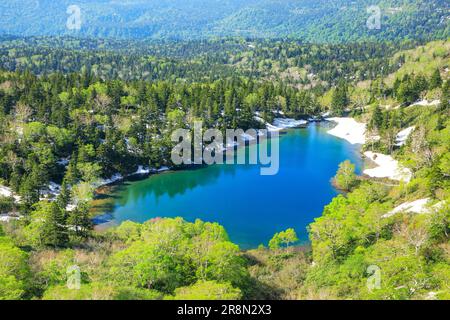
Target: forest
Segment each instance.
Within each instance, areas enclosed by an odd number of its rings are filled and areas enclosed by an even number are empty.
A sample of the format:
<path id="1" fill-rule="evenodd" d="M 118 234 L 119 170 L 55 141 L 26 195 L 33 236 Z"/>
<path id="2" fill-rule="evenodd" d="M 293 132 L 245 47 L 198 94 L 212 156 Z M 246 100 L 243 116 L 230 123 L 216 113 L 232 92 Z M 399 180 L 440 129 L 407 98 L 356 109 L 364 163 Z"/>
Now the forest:
<path id="1" fill-rule="evenodd" d="M 59 1 L 43 0 L 7 0 L 0 3 L 0 34 L 32 36 L 39 35 L 75 35 L 81 37 L 133 39 L 192 40 L 234 37 L 247 37 L 263 39 L 293 39 L 315 43 L 348 43 L 366 40 L 381 42 L 390 40 L 418 39 L 425 41 L 448 38 L 450 32 L 448 22 L 449 5 L 447 0 L 383 0 L 375 3 L 369 0 L 283 0 L 231 0 L 227 1 L 213 0 L 166 0 L 160 1 L 124 0 L 120 1 L 98 0 Z M 66 29 L 66 21 L 69 16 L 67 9 L 72 5 L 77 5 L 82 18 L 79 30 Z M 382 27 L 366 28 L 367 19 L 378 16 Z"/>
<path id="2" fill-rule="evenodd" d="M 0 299 L 289 299 L 450 299 L 450 111 L 449 68 L 450 49 L 448 40 L 428 42 L 398 41 L 379 43 L 365 42 L 350 44 L 303 44 L 297 41 L 245 39 L 174 41 L 105 40 L 64 37 L 2 37 L 0 48 L 0 187 L 9 195 L 0 197 L 0 213 L 16 218 L 0 225 Z M 156 170 L 165 166 L 177 169 L 170 161 L 170 133 L 177 128 L 191 129 L 195 120 L 202 120 L 207 128 L 259 128 L 281 116 L 298 119 L 321 118 L 325 112 L 335 116 L 349 115 L 368 124 L 369 135 L 379 137 L 363 145 L 363 151 L 382 152 L 393 156 L 412 171 L 412 180 L 406 183 L 357 176 L 351 163 L 342 163 L 333 183 L 345 193 L 335 198 L 309 228 L 310 247 L 295 246 L 297 235 L 294 229 L 283 230 L 260 248 L 244 251 L 230 241 L 225 229 L 217 223 L 171 219 L 154 219 L 144 223 L 127 222 L 103 232 L 94 231 L 90 204 L 100 183 L 116 175 L 127 176 L 143 165 Z M 422 198 L 432 199 L 433 206 L 427 214 L 389 213 L 400 204 Z M 370 291 L 366 284 L 368 267 L 373 265 L 383 268 L 382 289 Z M 81 269 L 81 290 L 67 288 L 68 268 L 74 265 Z M 416 128 L 403 146 L 396 145 L 395 137 L 399 131 L 410 127 Z M 421 106 L 414 103 L 424 99 L 440 101 L 437 105 Z M 254 117 L 260 114 L 264 123 Z"/>

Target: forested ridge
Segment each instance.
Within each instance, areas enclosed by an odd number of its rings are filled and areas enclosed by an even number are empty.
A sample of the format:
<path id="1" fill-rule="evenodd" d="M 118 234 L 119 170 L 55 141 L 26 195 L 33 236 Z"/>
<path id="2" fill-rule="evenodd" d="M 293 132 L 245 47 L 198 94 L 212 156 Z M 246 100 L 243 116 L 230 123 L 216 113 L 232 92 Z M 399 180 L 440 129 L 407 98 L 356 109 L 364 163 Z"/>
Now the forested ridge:
<path id="1" fill-rule="evenodd" d="M 70 30 L 65 26 L 68 19 L 67 8 L 75 3 L 67 0 L 54 1 L 48 0 L 7 0 L 0 3 L 0 33 L 14 35 L 73 35 L 84 37 L 155 39 L 169 39 L 182 40 L 237 36 L 267 39 L 271 38 L 298 39 L 304 41 L 318 43 L 332 43 L 355 42 L 363 40 L 378 41 L 410 39 L 420 39 L 426 41 L 438 39 L 446 39 L 449 35 L 449 5 L 447 0 L 386 0 L 375 2 L 367 0 L 283 0 L 231 0 L 227 1 L 213 0 L 189 0 L 138 1 L 132 0 L 115 1 L 99 0 L 80 0 L 75 4 L 80 8 L 81 21 L 80 30 Z M 379 9 L 381 27 L 377 28 L 367 28 L 367 22 L 375 11 L 367 9 L 375 5 Z"/>
<path id="2" fill-rule="evenodd" d="M 2 224 L 0 235 L 0 299 L 9 299 L 391 299 L 450 299 L 450 262 L 450 193 L 449 45 L 447 40 L 420 45 L 412 42 L 376 44 L 317 45 L 265 40 L 238 40 L 149 43 L 133 49 L 133 42 L 63 38 L 11 38 L 3 38 L 0 51 L 0 186 L 10 188 L 12 196 L 0 197 L 0 213 L 21 218 Z M 195 120 L 203 120 L 207 127 L 244 129 L 265 126 L 253 116 L 258 113 L 267 124 L 277 116 L 307 119 L 326 112 L 339 116 L 349 114 L 368 124 L 369 135 L 379 137 L 365 144 L 363 149 L 392 155 L 413 172 L 411 182 L 399 182 L 355 176 L 351 163 L 342 164 L 334 183 L 346 193 L 335 198 L 309 228 L 311 249 L 291 246 L 298 240 L 293 229 L 280 232 L 264 247 L 243 252 L 230 241 L 224 228 L 214 223 L 186 222 L 181 219 L 155 219 L 142 224 L 128 222 L 102 233 L 93 231 L 89 205 L 99 181 L 119 173 L 124 177 L 143 165 L 156 169 L 173 165 L 170 161 L 170 134 L 174 128 L 191 128 Z M 401 211 L 391 215 L 392 210 L 403 203 L 425 198 L 430 200 L 430 211 L 422 214 Z M 67 289 L 67 268 L 74 265 L 81 269 L 81 290 Z M 370 265 L 382 269 L 381 289 L 370 290 L 366 282 Z M 404 145 L 396 145 L 395 137 L 399 131 L 410 127 L 415 129 Z M 440 101 L 432 105 L 413 105 L 423 99 Z M 60 189 L 56 197 L 51 191 L 56 186 Z"/>
<path id="3" fill-rule="evenodd" d="M 29 71 L 37 75 L 41 74 L 79 72 L 85 69 L 102 79 L 188 81 L 209 81 L 240 76 L 253 78 L 257 80 L 288 80 L 290 85 L 304 86 L 331 85 L 341 78 L 359 81 L 371 79 L 394 72 L 402 63 L 402 56 L 397 57 L 391 61 L 389 57 L 400 50 L 411 49 L 422 43 L 410 40 L 380 43 L 367 42 L 341 45 L 304 43 L 297 41 L 293 41 L 232 38 L 219 40 L 203 41 L 107 40 L 64 37 L 32 37 L 28 38 L 2 37 L 0 44 L 1 61 L 0 65 L 3 69 L 11 71 Z"/>

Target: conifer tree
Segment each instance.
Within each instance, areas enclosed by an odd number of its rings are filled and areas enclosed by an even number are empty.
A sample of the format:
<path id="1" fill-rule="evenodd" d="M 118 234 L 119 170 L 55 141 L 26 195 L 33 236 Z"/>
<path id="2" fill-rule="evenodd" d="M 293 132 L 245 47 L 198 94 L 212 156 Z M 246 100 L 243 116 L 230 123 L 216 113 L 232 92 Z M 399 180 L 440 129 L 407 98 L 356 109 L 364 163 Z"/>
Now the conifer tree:
<path id="1" fill-rule="evenodd" d="M 67 229 L 65 215 L 61 209 L 56 202 L 53 202 L 50 207 L 50 211 L 47 213 L 44 224 L 42 238 L 44 243 L 47 245 L 58 247 L 66 245 L 68 241 Z"/>
<path id="2" fill-rule="evenodd" d="M 93 224 L 90 218 L 89 213 L 89 207 L 87 203 L 83 202 L 78 204 L 77 208 L 69 213 L 67 224 L 69 225 L 69 229 L 71 237 L 78 239 L 84 239 L 88 238 L 93 228 Z"/>

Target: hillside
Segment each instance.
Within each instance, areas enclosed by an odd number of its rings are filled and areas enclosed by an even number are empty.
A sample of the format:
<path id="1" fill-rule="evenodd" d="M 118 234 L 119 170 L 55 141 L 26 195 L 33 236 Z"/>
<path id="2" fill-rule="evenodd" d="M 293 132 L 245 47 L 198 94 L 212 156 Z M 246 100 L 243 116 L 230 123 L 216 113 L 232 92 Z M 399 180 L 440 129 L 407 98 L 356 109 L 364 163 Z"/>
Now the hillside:
<path id="1" fill-rule="evenodd" d="M 321 0 L 231 0 L 227 1 L 211 0 L 166 0 L 160 1 L 126 0 L 122 1 L 100 0 L 91 1 L 81 0 L 77 2 L 81 12 L 81 30 L 67 30 L 66 23 L 69 15 L 66 11 L 73 2 L 68 0 L 55 1 L 45 0 L 9 0 L 0 2 L 0 34 L 25 35 L 65 35 L 128 38 L 179 39 L 193 39 L 236 36 L 256 38 L 294 38 L 309 42 L 337 42 L 369 40 L 418 39 L 446 39 L 449 35 L 449 3 L 445 0 L 384 0 L 379 2 L 381 13 L 381 29 L 368 29 L 366 23 L 371 15 L 366 9 L 374 3 L 368 0 L 337 0 L 333 1 Z"/>

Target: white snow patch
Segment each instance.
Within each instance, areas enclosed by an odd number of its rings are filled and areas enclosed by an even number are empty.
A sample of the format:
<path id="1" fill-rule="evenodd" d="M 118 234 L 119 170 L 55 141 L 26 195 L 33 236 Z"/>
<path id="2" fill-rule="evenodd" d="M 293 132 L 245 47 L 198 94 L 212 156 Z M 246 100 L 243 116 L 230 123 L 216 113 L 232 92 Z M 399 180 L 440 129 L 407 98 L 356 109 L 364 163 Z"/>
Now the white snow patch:
<path id="1" fill-rule="evenodd" d="M 112 176 L 112 177 L 108 179 L 104 179 L 100 180 L 97 182 L 93 184 L 93 186 L 98 188 L 99 187 L 111 184 L 118 181 L 123 180 L 123 176 L 121 174 L 117 173 Z"/>
<path id="2" fill-rule="evenodd" d="M 68 204 L 66 207 L 66 211 L 71 212 L 75 210 L 76 209 L 76 205 L 74 204 Z"/>
<path id="3" fill-rule="evenodd" d="M 307 121 L 303 120 L 298 120 L 287 118 L 275 118 L 273 124 L 271 124 L 267 123 L 266 125 L 268 130 L 273 132 L 274 131 L 281 131 L 285 129 L 294 128 L 308 123 Z"/>
<path id="4" fill-rule="evenodd" d="M 0 196 L 5 197 L 13 197 L 16 202 L 20 202 L 21 198 L 20 196 L 14 195 L 13 190 L 12 192 L 11 188 L 3 186 L 0 185 Z"/>
<path id="5" fill-rule="evenodd" d="M 413 126 L 411 127 L 409 127 L 399 132 L 396 137 L 396 141 L 395 145 L 398 146 L 403 146 L 406 142 L 411 133 L 414 131 L 415 127 Z"/>
<path id="6" fill-rule="evenodd" d="M 57 163 L 59 165 L 63 166 L 67 166 L 69 163 L 69 158 L 62 158 L 58 160 Z"/>
<path id="7" fill-rule="evenodd" d="M 145 166 L 139 165 L 137 171 L 132 175 L 139 175 L 148 174 L 150 173 L 150 169 L 147 167 L 143 167 Z"/>
<path id="8" fill-rule="evenodd" d="M 0 222 L 9 222 L 13 220 L 19 220 L 22 218 L 18 216 L 13 216 L 9 214 L 1 214 L 0 217 Z"/>
<path id="9" fill-rule="evenodd" d="M 50 198 L 56 198 L 61 192 L 61 186 L 58 184 L 54 182 L 50 181 L 48 186 L 44 189 L 40 190 L 40 192 L 42 196 L 40 199 L 40 200 L 44 200 Z"/>
<path id="10" fill-rule="evenodd" d="M 429 102 L 429 101 L 425 99 L 420 101 L 419 101 L 411 105 L 412 106 L 436 106 L 440 104 L 440 100 L 434 100 Z"/>
<path id="11" fill-rule="evenodd" d="M 11 189 L 7 187 L 4 186 L 0 186 L 0 196 L 7 197 L 11 197 L 12 195 L 13 194 Z"/>
<path id="12" fill-rule="evenodd" d="M 265 124 L 264 118 L 263 120 L 260 116 L 254 116 L 254 119 L 257 121 L 261 123 L 264 123 Z"/>
<path id="13" fill-rule="evenodd" d="M 414 213 L 419 214 L 424 213 L 428 213 L 430 210 L 428 206 L 428 204 L 430 200 L 429 198 L 424 198 L 426 199 L 421 199 L 410 202 L 406 202 L 398 206 L 387 214 L 383 215 L 383 218 L 387 218 L 392 216 L 400 212 Z"/>
<path id="14" fill-rule="evenodd" d="M 253 141 L 257 139 L 253 136 L 249 134 L 245 133 L 241 134 L 242 139 L 245 141 Z"/>
<path id="15" fill-rule="evenodd" d="M 398 161 L 394 160 L 391 156 L 378 153 L 374 153 L 370 151 L 368 151 L 363 154 L 370 159 L 378 165 L 376 168 L 364 170 L 364 174 L 370 177 L 377 178 L 388 178 L 392 180 L 408 182 L 412 179 L 412 174 L 410 170 L 399 165 Z"/>
<path id="16" fill-rule="evenodd" d="M 358 122 L 352 118 L 335 117 L 333 118 L 327 118 L 326 120 L 338 123 L 336 127 L 328 131 L 328 134 L 347 140 L 350 144 L 364 144 L 366 141 L 365 135 L 366 131 L 366 124 Z"/>

